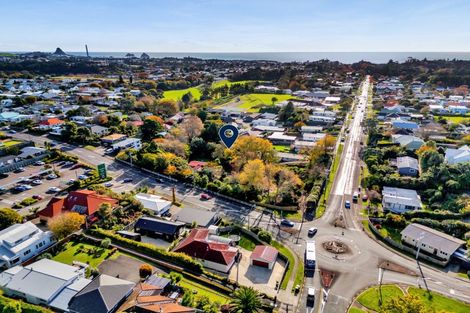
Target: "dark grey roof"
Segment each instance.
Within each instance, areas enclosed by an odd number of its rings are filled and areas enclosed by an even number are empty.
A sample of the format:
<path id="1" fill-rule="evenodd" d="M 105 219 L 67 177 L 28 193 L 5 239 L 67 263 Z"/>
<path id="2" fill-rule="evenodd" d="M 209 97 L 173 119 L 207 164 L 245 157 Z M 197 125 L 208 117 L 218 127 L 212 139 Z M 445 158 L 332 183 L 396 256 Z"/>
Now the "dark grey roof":
<path id="1" fill-rule="evenodd" d="M 184 223 L 180 222 L 175 222 L 164 220 L 148 217 L 141 217 L 136 223 L 134 227 L 136 229 L 140 229 L 149 231 L 156 232 L 163 234 L 173 235 L 177 233 L 178 229 L 185 225 Z"/>
<path id="2" fill-rule="evenodd" d="M 194 222 L 196 222 L 198 226 L 207 227 L 216 219 L 217 213 L 211 211 L 207 211 L 191 208 L 184 208 L 175 216 L 175 220 L 183 222 L 187 224 L 191 224 Z"/>
<path id="3" fill-rule="evenodd" d="M 114 309 L 121 301 L 131 293 L 135 284 L 131 282 L 103 274 L 98 276 L 89 284 L 73 297 L 69 304 L 69 309 L 71 312 L 84 313 L 107 313 Z"/>
<path id="4" fill-rule="evenodd" d="M 418 160 L 414 158 L 406 156 L 404 157 L 397 157 L 397 167 L 400 168 L 413 168 L 417 170 L 418 170 Z"/>

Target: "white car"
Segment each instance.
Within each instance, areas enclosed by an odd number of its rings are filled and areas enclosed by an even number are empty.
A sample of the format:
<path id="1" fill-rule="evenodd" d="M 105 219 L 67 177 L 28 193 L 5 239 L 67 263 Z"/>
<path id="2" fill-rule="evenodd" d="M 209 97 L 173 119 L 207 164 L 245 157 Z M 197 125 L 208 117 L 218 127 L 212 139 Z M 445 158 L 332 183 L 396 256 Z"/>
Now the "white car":
<path id="1" fill-rule="evenodd" d="M 37 161 L 33 164 L 37 166 L 41 166 L 45 165 L 45 162 L 41 161 Z"/>
<path id="2" fill-rule="evenodd" d="M 34 188 L 32 186 L 27 184 L 23 184 L 22 186 L 21 184 L 22 188 L 24 188 L 26 190 L 30 190 Z"/>
<path id="3" fill-rule="evenodd" d="M 73 179 L 69 179 L 66 183 L 67 185 L 71 185 L 74 184 L 75 180 Z"/>
<path id="4" fill-rule="evenodd" d="M 108 187 L 108 188 L 113 186 L 113 183 L 109 182 L 105 182 L 107 183 L 104 183 L 104 187 Z"/>
<path id="5" fill-rule="evenodd" d="M 61 191 L 61 189 L 57 187 L 50 187 L 48 190 L 49 193 L 56 193 Z"/>
<path id="6" fill-rule="evenodd" d="M 33 180 L 32 183 L 34 185 L 41 185 L 43 182 L 41 180 L 37 179 L 35 180 Z"/>
<path id="7" fill-rule="evenodd" d="M 54 174 L 49 174 L 47 177 L 47 179 L 51 180 L 54 179 L 58 178 L 58 176 Z"/>
<path id="8" fill-rule="evenodd" d="M 83 180 L 89 179 L 88 178 L 88 176 L 83 174 L 82 174 L 78 176 L 78 179 Z"/>

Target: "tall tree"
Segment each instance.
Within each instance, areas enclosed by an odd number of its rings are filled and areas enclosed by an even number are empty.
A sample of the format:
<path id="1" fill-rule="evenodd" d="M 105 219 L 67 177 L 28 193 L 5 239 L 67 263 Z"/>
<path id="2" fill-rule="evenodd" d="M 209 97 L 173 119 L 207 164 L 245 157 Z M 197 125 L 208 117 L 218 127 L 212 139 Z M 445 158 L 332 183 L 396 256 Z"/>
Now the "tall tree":
<path id="1" fill-rule="evenodd" d="M 262 306 L 262 302 L 261 298 L 259 294 L 256 290 L 251 287 L 242 286 L 233 293 L 232 296 L 233 297 L 230 303 L 230 311 L 233 313 L 254 313 L 261 312 Z"/>
<path id="2" fill-rule="evenodd" d="M 270 163 L 274 161 L 276 157 L 275 151 L 271 142 L 265 139 L 252 136 L 243 136 L 237 139 L 237 140 L 228 153 L 232 156 L 233 160 L 234 166 L 238 169 L 242 168 L 249 160 L 260 159 L 266 163 Z"/>
<path id="3" fill-rule="evenodd" d="M 21 223 L 23 219 L 21 215 L 15 211 L 9 208 L 4 208 L 0 209 L 0 230 L 2 230 L 14 224 Z"/>
<path id="4" fill-rule="evenodd" d="M 189 140 L 193 139 L 192 138 L 200 136 L 204 127 L 204 126 L 200 118 L 196 116 L 192 115 L 186 117 L 184 121 L 181 123 L 180 127 Z"/>
<path id="5" fill-rule="evenodd" d="M 76 231 L 78 231 L 85 221 L 85 217 L 75 212 L 69 212 L 62 214 L 53 218 L 48 222 L 48 226 L 54 235 L 55 238 L 59 240 L 64 238 Z"/>

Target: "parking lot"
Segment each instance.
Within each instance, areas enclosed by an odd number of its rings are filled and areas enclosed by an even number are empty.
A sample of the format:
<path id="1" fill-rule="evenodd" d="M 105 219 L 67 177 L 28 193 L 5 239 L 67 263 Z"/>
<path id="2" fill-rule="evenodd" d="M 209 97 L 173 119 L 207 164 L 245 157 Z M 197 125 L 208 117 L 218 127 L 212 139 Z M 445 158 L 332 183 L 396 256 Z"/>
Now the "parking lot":
<path id="1" fill-rule="evenodd" d="M 18 203 L 25 199 L 38 195 L 43 198 L 39 201 L 31 206 L 35 207 L 39 206 L 41 209 L 56 193 L 48 192 L 49 188 L 54 187 L 61 189 L 66 188 L 71 181 L 76 179 L 86 171 L 83 167 L 75 168 L 71 165 L 66 166 L 58 162 L 50 164 L 51 168 L 47 169 L 42 165 L 32 165 L 25 167 L 23 172 L 10 172 L 6 178 L 0 179 L 0 187 L 4 188 L 6 192 L 0 196 L 0 207 L 11 207 L 16 203 Z M 15 190 L 15 187 L 22 184 L 30 186 L 29 189 L 23 191 Z M 59 173 L 59 177 L 55 178 L 48 178 L 47 175 L 55 170 Z M 29 208 L 23 208 L 18 210 L 20 213 L 24 214 L 28 212 Z M 19 182 L 23 179 L 30 179 L 31 181 L 23 183 Z M 39 180 L 36 185 L 31 182 L 36 179 Z"/>

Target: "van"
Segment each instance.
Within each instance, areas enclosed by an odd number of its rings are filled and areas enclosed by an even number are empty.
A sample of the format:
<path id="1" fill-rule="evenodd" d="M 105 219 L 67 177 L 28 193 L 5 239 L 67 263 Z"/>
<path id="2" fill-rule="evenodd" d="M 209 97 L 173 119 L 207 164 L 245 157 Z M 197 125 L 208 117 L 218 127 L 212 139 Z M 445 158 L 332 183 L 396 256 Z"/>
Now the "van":
<path id="1" fill-rule="evenodd" d="M 311 287 L 309 287 L 307 291 L 307 302 L 312 303 L 314 303 L 315 299 L 315 288 Z"/>
<path id="2" fill-rule="evenodd" d="M 355 191 L 352 198 L 353 200 L 353 202 L 357 202 L 359 197 L 359 193 L 356 191 Z"/>

